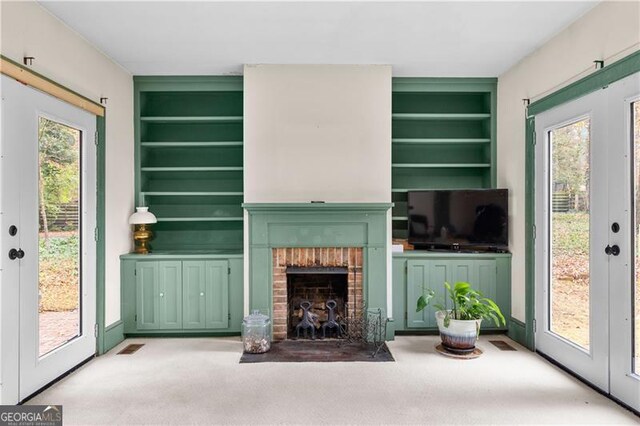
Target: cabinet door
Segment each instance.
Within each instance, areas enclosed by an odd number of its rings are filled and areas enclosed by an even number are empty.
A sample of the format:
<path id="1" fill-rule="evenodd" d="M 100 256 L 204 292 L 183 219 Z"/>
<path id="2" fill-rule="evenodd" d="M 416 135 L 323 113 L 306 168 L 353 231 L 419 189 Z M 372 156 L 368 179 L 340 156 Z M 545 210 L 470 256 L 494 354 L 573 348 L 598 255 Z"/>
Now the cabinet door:
<path id="1" fill-rule="evenodd" d="M 441 303 L 444 299 L 444 282 L 450 280 L 452 262 L 443 260 L 409 260 L 407 263 L 407 328 L 416 328 L 437 327 L 435 316 L 436 308 L 432 305 L 435 303 Z M 429 289 L 433 290 L 435 295 L 429 306 L 420 312 L 416 312 L 417 299 Z"/>
<path id="2" fill-rule="evenodd" d="M 158 263 L 159 287 L 159 305 L 158 309 L 159 317 L 159 329 L 178 329 L 182 328 L 182 284 L 181 261 L 163 261 Z"/>
<path id="3" fill-rule="evenodd" d="M 146 330 L 159 328 L 159 305 L 157 300 L 159 292 L 158 262 L 137 262 L 135 267 L 136 283 L 136 323 L 137 329 Z"/>
<path id="4" fill-rule="evenodd" d="M 467 260 L 465 261 L 451 261 L 451 275 L 448 282 L 453 286 L 457 282 L 468 282 L 475 286 L 475 282 L 477 279 L 477 273 L 475 261 L 471 260 Z"/>
<path id="5" fill-rule="evenodd" d="M 473 284 L 476 289 L 481 292 L 484 296 L 498 302 L 497 293 L 497 262 L 494 260 L 476 260 L 477 279 Z M 492 320 L 483 320 L 482 328 L 495 328 L 496 326 Z"/>
<path id="6" fill-rule="evenodd" d="M 206 288 L 205 292 L 206 296 L 206 328 L 228 328 L 229 320 L 229 270 L 228 261 L 206 261 Z"/>
<path id="7" fill-rule="evenodd" d="M 206 299 L 205 295 L 206 291 L 205 285 L 206 281 L 205 276 L 205 261 L 184 261 L 183 264 L 183 327 L 186 329 L 201 329 L 205 328 L 205 303 Z"/>

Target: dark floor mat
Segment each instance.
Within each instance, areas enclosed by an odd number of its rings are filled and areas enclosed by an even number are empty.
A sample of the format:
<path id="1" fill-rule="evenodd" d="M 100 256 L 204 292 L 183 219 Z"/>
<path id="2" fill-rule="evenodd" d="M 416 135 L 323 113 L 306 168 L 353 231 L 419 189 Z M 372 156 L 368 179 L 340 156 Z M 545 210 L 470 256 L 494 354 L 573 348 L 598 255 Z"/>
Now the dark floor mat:
<path id="1" fill-rule="evenodd" d="M 328 341 L 292 340 L 273 343 L 270 351 L 264 354 L 251 354 L 243 353 L 240 359 L 240 363 L 281 362 L 352 362 L 356 361 L 363 362 L 393 362 L 395 361 L 386 344 L 382 348 L 375 357 L 372 357 L 372 349 L 364 346 L 358 343 L 350 343 L 337 340 Z"/>

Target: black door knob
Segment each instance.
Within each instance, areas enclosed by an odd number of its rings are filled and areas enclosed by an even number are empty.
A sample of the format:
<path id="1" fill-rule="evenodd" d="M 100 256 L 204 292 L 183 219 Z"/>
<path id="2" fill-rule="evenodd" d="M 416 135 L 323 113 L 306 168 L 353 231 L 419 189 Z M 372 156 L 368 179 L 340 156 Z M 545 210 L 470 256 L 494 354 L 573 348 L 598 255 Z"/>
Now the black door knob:
<path id="1" fill-rule="evenodd" d="M 620 253 L 620 249 L 618 245 L 615 245 L 611 246 L 607 245 L 607 246 L 605 249 L 605 253 L 608 255 L 618 256 Z"/>
<path id="2" fill-rule="evenodd" d="M 14 248 L 10 250 L 8 255 L 10 260 L 21 259 L 23 258 L 25 253 L 24 252 L 22 249 L 16 249 Z"/>
<path id="3" fill-rule="evenodd" d="M 618 233 L 620 229 L 620 225 L 616 222 L 615 222 L 611 225 L 611 229 L 614 233 Z"/>

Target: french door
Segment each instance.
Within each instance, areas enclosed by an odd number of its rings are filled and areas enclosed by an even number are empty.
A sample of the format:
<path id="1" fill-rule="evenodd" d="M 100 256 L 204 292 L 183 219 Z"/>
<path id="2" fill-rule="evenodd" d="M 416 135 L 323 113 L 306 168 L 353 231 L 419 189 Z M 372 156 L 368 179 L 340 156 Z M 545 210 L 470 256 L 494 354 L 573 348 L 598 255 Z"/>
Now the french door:
<path id="1" fill-rule="evenodd" d="M 536 349 L 555 360 L 589 382 L 635 409 L 640 411 L 640 74 L 635 74 L 600 90 L 537 115 L 535 120 L 536 134 Z"/>
<path id="2" fill-rule="evenodd" d="M 96 320 L 96 251 L 94 233 L 96 222 L 96 116 L 2 75 L 2 148 L 1 195 L 2 217 L 1 221 L 2 291 L 2 339 L 3 401 L 22 400 L 93 355 L 96 347 L 94 328 Z"/>

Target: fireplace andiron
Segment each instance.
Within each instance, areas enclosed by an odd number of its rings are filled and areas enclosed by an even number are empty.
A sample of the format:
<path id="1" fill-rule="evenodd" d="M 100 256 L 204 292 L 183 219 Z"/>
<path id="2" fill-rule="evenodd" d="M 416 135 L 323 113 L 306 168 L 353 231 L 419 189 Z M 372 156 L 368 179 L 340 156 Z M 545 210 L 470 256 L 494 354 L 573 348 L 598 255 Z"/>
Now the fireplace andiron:
<path id="1" fill-rule="evenodd" d="M 307 331 L 305 330 L 310 329 L 311 331 L 311 338 L 315 341 L 315 328 L 313 323 L 309 321 L 309 311 L 312 305 L 310 301 L 306 300 L 302 302 L 301 301 L 300 305 L 303 310 L 303 315 L 302 320 L 296 327 L 296 337 L 299 338 L 300 336 L 300 330 L 303 330 L 306 338 Z"/>
<path id="2" fill-rule="evenodd" d="M 326 338 L 326 333 L 327 329 L 331 330 L 335 328 L 337 337 L 341 337 L 341 328 L 340 324 L 336 321 L 335 316 L 335 309 L 337 305 L 336 301 L 330 299 L 325 304 L 328 310 L 328 319 L 322 326 L 323 338 Z"/>

